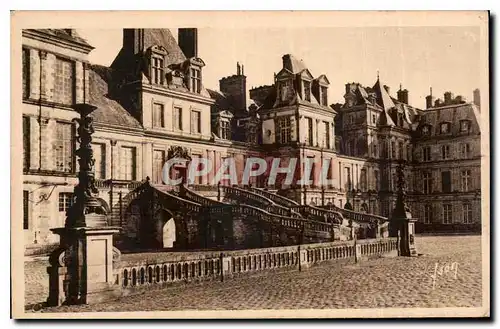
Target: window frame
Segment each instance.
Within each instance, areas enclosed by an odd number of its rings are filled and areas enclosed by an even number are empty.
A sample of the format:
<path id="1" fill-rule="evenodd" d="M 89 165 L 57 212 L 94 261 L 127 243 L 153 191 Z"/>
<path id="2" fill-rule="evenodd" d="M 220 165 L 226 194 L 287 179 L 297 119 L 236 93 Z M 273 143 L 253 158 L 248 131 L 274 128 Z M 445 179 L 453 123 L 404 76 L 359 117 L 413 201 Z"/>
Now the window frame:
<path id="1" fill-rule="evenodd" d="M 151 56 L 151 83 L 153 84 L 160 85 L 164 85 L 165 81 L 165 56 L 162 55 L 157 53 L 153 53 Z"/>
<path id="2" fill-rule="evenodd" d="M 287 144 L 291 142 L 291 133 L 292 129 L 291 122 L 291 117 L 289 116 L 279 116 L 281 117 L 277 117 L 277 123 L 278 127 L 276 137 L 277 135 L 277 140 L 279 144 Z"/>
<path id="3" fill-rule="evenodd" d="M 471 128 L 471 120 L 465 119 L 459 121 L 459 129 L 460 133 L 469 133 Z M 466 128 L 468 129 L 464 130 L 462 129 L 462 125 L 465 123 L 467 125 Z"/>
<path id="4" fill-rule="evenodd" d="M 54 94 L 54 102 L 60 104 L 70 106 L 75 103 L 75 98 L 76 94 L 75 90 L 76 84 L 76 76 L 75 61 L 68 58 L 56 56 L 55 62 L 54 77 L 54 90 L 58 90 Z M 63 64 L 59 63 L 64 63 L 69 64 L 71 76 L 69 78 L 64 76 L 64 69 Z M 64 80 L 69 80 L 70 89 L 63 87 L 66 85 Z M 69 97 L 65 96 L 66 89 L 68 89 L 70 93 Z M 59 70 L 59 65 L 61 65 L 61 70 Z M 58 85 L 59 82 L 62 85 Z"/>
<path id="5" fill-rule="evenodd" d="M 24 48 L 23 46 L 22 51 L 22 60 L 23 88 L 23 94 L 22 92 L 23 99 L 29 99 L 30 97 L 30 89 L 31 81 L 30 76 L 31 72 L 30 67 L 30 49 L 28 48 Z"/>
<path id="6" fill-rule="evenodd" d="M 473 224 L 472 213 L 472 204 L 469 202 L 464 202 L 462 205 L 462 223 L 465 224 L 470 225 L 468 224 Z"/>
<path id="7" fill-rule="evenodd" d="M 441 189 L 442 193 L 451 193 L 452 191 L 452 172 L 449 170 L 444 170 L 446 171 L 441 171 Z M 448 184 L 449 185 L 445 186 L 445 179 L 447 174 L 448 176 Z"/>
<path id="8" fill-rule="evenodd" d="M 307 137 L 306 144 L 309 146 L 313 146 L 314 144 L 314 139 L 313 137 L 314 135 L 313 130 L 314 132 L 313 125 L 313 119 L 309 117 L 306 117 L 307 125 Z"/>
<path id="9" fill-rule="evenodd" d="M 153 119 L 152 126 L 155 128 L 165 128 L 165 107 L 163 103 L 159 102 L 153 102 Z M 156 113 L 158 110 L 159 108 L 159 113 Z M 158 125 L 158 120 L 159 119 L 159 123 Z M 158 114 L 159 114 L 159 118 L 158 118 Z"/>
<path id="10" fill-rule="evenodd" d="M 66 173 L 74 173 L 75 169 L 75 127 L 73 123 L 66 122 L 62 121 L 57 121 L 56 124 L 55 134 L 56 136 L 52 144 L 54 154 L 53 161 L 54 171 Z M 64 135 L 67 132 L 60 131 L 64 125 L 65 129 L 69 129 L 69 138 L 61 138 L 60 133 Z M 58 149 L 62 149 L 62 153 L 59 154 Z M 69 166 L 67 163 L 68 157 L 70 159 Z M 58 155 L 62 155 L 61 160 Z M 59 166 L 59 162 L 63 164 Z"/>
<path id="11" fill-rule="evenodd" d="M 329 87 L 320 85 L 321 101 L 323 106 L 328 106 L 328 88 Z"/>
<path id="12" fill-rule="evenodd" d="M 303 81 L 304 99 L 305 101 L 310 102 L 311 102 L 312 98 L 311 94 L 312 82 L 304 79 Z"/>
<path id="13" fill-rule="evenodd" d="M 439 133 L 440 131 L 440 135 L 444 135 L 452 133 L 451 132 L 451 123 L 449 122 L 441 122 L 439 128 L 440 128 Z M 443 127 L 447 127 L 445 132 L 443 131 Z"/>
<path id="14" fill-rule="evenodd" d="M 450 158 L 450 146 L 448 145 L 442 145 L 441 148 L 441 154 L 442 160 L 449 160 Z"/>
<path id="15" fill-rule="evenodd" d="M 422 156 L 423 162 L 427 162 L 432 161 L 431 150 L 432 150 L 431 146 L 423 146 L 422 149 Z"/>
<path id="16" fill-rule="evenodd" d="M 202 133 L 201 116 L 201 111 L 197 110 L 191 110 L 190 115 L 190 132 L 193 134 L 200 134 Z M 197 119 L 197 120 L 194 119 L 198 118 Z M 197 118 L 196 116 L 197 114 Z"/>
<path id="17" fill-rule="evenodd" d="M 442 223 L 447 225 L 452 224 L 453 224 L 453 209 L 452 204 L 447 203 L 442 205 L 443 214 L 442 215 Z"/>
<path id="18" fill-rule="evenodd" d="M 172 125 L 173 130 L 176 131 L 183 131 L 183 108 L 180 106 L 173 106 Z"/>
<path id="19" fill-rule="evenodd" d="M 422 175 L 422 190 L 423 194 L 431 194 L 432 192 L 432 173 L 430 172 L 423 172 Z"/>
<path id="20" fill-rule="evenodd" d="M 129 181 L 135 181 L 137 173 L 136 174 L 137 162 L 137 147 L 133 146 L 124 145 L 120 147 L 120 176 L 122 180 Z M 124 150 L 130 150 L 131 154 L 130 165 L 127 160 L 124 156 Z M 130 168 L 130 176 L 128 172 L 124 172 L 124 168 Z"/>
<path id="21" fill-rule="evenodd" d="M 68 209 L 70 209 L 73 204 L 74 204 L 75 200 L 75 196 L 73 192 L 59 192 L 58 197 L 58 211 L 59 213 L 63 212 L 66 213 Z"/>
<path id="22" fill-rule="evenodd" d="M 331 140 L 330 123 L 327 121 L 323 121 L 324 127 L 324 132 L 323 140 L 325 147 L 325 148 L 330 149 L 331 145 L 331 143 L 330 138 Z"/>
<path id="23" fill-rule="evenodd" d="M 190 89 L 191 92 L 195 93 L 200 94 L 202 89 L 202 76 L 201 67 L 193 66 L 192 65 L 189 69 Z"/>
<path id="24" fill-rule="evenodd" d="M 471 169 L 461 170 L 461 191 L 464 192 L 468 192 L 470 191 L 471 179 Z"/>
<path id="25" fill-rule="evenodd" d="M 432 210 L 432 205 L 428 204 L 425 204 L 424 207 L 424 224 L 431 224 L 432 222 L 433 213 Z"/>
<path id="26" fill-rule="evenodd" d="M 162 184 L 163 182 L 163 167 L 165 163 L 166 158 L 166 154 L 165 150 L 159 149 L 153 149 L 153 182 L 158 184 Z M 158 167 L 158 165 L 160 162 L 162 166 Z M 158 154 L 160 154 L 160 157 L 157 157 Z"/>

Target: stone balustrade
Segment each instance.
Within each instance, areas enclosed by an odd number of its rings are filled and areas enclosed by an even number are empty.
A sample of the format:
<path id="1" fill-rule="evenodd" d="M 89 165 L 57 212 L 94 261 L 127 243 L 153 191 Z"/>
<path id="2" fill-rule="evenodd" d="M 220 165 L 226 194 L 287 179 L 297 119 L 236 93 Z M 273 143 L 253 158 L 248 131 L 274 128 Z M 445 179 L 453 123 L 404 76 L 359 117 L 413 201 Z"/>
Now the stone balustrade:
<path id="1" fill-rule="evenodd" d="M 157 187 L 153 189 L 154 197 L 161 203 L 166 204 L 175 209 L 182 209 L 186 211 L 201 212 L 203 208 L 201 204 L 191 201 L 182 198 L 170 193 L 167 191 L 160 189 Z"/>
<path id="2" fill-rule="evenodd" d="M 296 206 L 291 209 L 295 211 L 301 213 L 306 217 L 321 218 L 326 221 L 333 222 L 337 224 L 342 224 L 344 219 L 341 213 L 332 210 L 306 205 Z"/>
<path id="3" fill-rule="evenodd" d="M 272 200 L 261 194 L 248 190 L 236 187 L 221 186 L 222 190 L 225 194 L 225 195 L 234 196 L 248 200 L 252 201 L 260 206 L 267 211 L 276 214 L 283 216 L 287 216 L 292 217 L 299 218 L 303 217 L 298 213 L 293 211 L 289 208 L 276 203 Z"/>
<path id="4" fill-rule="evenodd" d="M 319 263 L 330 261 L 353 260 L 358 261 L 387 254 L 397 255 L 398 244 L 396 238 L 386 238 L 357 241 L 320 243 L 280 247 L 228 251 L 224 252 L 207 251 L 180 253 L 122 254 L 120 261 L 116 263 L 114 268 L 115 282 L 121 287 L 123 295 L 138 293 L 144 288 L 152 289 L 164 287 L 177 282 L 194 282 L 208 280 L 223 280 L 245 274 L 274 270 L 302 270 Z"/>
<path id="5" fill-rule="evenodd" d="M 385 217 L 372 214 L 360 212 L 357 212 L 352 210 L 340 208 L 336 206 L 331 205 L 329 206 L 325 206 L 321 208 L 336 211 L 342 214 L 344 218 L 358 222 L 363 223 L 368 223 L 374 221 L 381 223 L 388 221 L 388 218 Z"/>
<path id="6" fill-rule="evenodd" d="M 248 186 L 248 190 L 249 190 L 256 194 L 261 195 L 271 200 L 277 204 L 280 205 L 290 208 L 297 206 L 299 206 L 299 203 L 295 201 L 282 196 L 259 188 L 249 187 Z"/>
<path id="7" fill-rule="evenodd" d="M 219 205 L 223 205 L 225 203 L 215 200 L 211 199 L 197 193 L 193 190 L 190 188 L 184 187 L 183 192 L 185 197 L 195 202 L 207 207 L 215 206 Z"/>

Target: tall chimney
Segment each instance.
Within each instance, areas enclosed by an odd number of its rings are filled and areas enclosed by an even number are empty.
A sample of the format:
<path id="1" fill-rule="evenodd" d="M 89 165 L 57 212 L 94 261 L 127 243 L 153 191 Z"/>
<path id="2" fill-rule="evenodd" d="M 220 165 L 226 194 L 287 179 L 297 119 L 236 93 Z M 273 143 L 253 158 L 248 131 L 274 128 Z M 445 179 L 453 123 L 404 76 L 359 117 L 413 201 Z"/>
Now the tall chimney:
<path id="1" fill-rule="evenodd" d="M 398 101 L 404 103 L 404 104 L 408 104 L 408 90 L 406 89 L 402 90 L 402 85 L 400 85 L 400 90 L 398 90 L 397 95 Z"/>
<path id="2" fill-rule="evenodd" d="M 453 98 L 454 98 L 452 93 L 448 91 L 444 93 L 444 104 L 446 105 L 450 105 L 452 102 Z"/>
<path id="3" fill-rule="evenodd" d="M 479 89 L 475 89 L 473 92 L 473 104 L 475 104 L 479 109 L 480 107 L 480 102 L 481 104 L 480 97 L 480 91 Z"/>
<path id="4" fill-rule="evenodd" d="M 197 28 L 178 28 L 178 43 L 186 58 L 198 57 L 197 40 Z"/>
<path id="5" fill-rule="evenodd" d="M 430 108 L 433 107 L 434 99 L 433 95 L 432 94 L 432 87 L 430 87 L 430 93 L 427 97 L 426 95 L 426 108 Z"/>

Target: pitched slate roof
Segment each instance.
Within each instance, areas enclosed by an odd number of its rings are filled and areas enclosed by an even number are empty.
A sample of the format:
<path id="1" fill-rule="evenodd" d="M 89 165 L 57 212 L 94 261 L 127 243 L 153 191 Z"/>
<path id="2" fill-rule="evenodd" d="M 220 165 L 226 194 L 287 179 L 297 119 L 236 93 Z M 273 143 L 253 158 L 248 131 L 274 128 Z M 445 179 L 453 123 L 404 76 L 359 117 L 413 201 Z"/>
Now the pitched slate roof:
<path id="1" fill-rule="evenodd" d="M 94 48 L 72 28 L 70 33 L 67 29 L 39 29 L 37 30 L 56 37 L 70 41 L 75 42 L 88 47 Z"/>
<path id="2" fill-rule="evenodd" d="M 140 52 L 144 51 L 154 45 L 162 46 L 167 52 L 165 66 L 168 67 L 169 65 L 182 63 L 186 60 L 185 56 L 169 29 L 141 29 L 143 32 L 142 42 Z M 125 49 L 123 46 L 111 65 L 112 68 L 131 70 L 131 67 L 136 68 L 140 63 L 140 59 L 137 57 L 142 54 L 134 54 L 132 49 Z"/>
<path id="3" fill-rule="evenodd" d="M 159 45 L 164 47 L 167 51 L 166 62 L 166 66 L 171 64 L 175 64 L 180 63 L 186 60 L 185 56 L 174 37 L 169 29 L 144 29 L 144 50 L 154 45 Z"/>
<path id="4" fill-rule="evenodd" d="M 297 74 L 307 69 L 306 65 L 305 64 L 302 60 L 299 60 L 292 55 L 290 54 L 286 54 L 282 57 L 283 61 L 283 68 L 287 69 L 289 71 L 294 74 Z"/>
<path id="5" fill-rule="evenodd" d="M 111 76 L 111 69 L 107 67 L 98 65 L 92 65 L 88 72 L 89 76 L 89 95 L 90 99 L 89 103 L 90 103 L 98 108 L 91 114 L 96 123 L 100 123 L 110 125 L 131 128 L 142 128 L 140 122 L 136 119 L 124 108 L 116 101 L 108 97 L 108 83 Z"/>

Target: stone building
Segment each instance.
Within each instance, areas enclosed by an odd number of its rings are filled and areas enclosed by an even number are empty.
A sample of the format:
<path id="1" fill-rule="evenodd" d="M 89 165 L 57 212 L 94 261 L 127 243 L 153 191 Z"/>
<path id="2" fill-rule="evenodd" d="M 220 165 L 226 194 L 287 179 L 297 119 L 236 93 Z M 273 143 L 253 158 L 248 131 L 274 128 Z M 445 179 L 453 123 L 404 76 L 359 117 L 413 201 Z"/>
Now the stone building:
<path id="1" fill-rule="evenodd" d="M 429 103 L 425 111 L 408 105 L 408 90 L 398 90 L 396 99 L 390 96 L 389 89 L 378 80 L 370 89 L 353 82 L 346 85 L 345 104 L 329 105 L 328 90 L 330 83 L 325 74 L 313 75 L 305 63 L 288 54 L 284 55 L 282 66 L 271 85 L 250 89 L 248 98 L 244 66 L 237 63 L 236 74 L 220 79 L 219 90 L 206 89 L 203 77 L 204 61 L 198 53 L 196 29 L 179 29 L 178 43 L 168 29 L 124 29 L 122 48 L 109 68 L 88 63 L 88 55 L 93 48 L 72 29 L 23 30 L 23 143 L 24 147 L 23 196 L 25 246 L 34 247 L 57 242 L 57 238 L 49 229 L 63 225 L 66 211 L 73 201 L 72 194 L 79 168 L 74 154 L 77 148 L 74 104 L 86 102 L 98 107 L 92 115 L 96 132 L 93 139 L 96 178 L 101 202 L 108 211 L 110 224 L 123 226 L 127 215 L 122 205 L 133 198 L 133 189 L 148 177 L 154 183 L 161 184 L 163 165 L 173 147 L 185 148 L 190 158 L 201 157 L 212 160 L 215 166 L 208 174 L 198 178 L 195 184 L 210 185 L 224 158 L 236 158 L 238 176 L 242 176 L 244 160 L 249 157 L 281 158 L 283 167 L 293 158 L 312 162 L 311 185 L 299 184 L 298 168 L 291 186 L 283 186 L 284 173 L 269 187 L 282 195 L 305 204 L 324 206 L 332 205 L 357 211 L 389 216 L 395 199 L 394 170 L 400 160 L 406 161 L 411 206 L 425 227 L 443 229 L 455 222 L 467 229 L 480 222 L 480 140 L 478 107 L 448 93 L 443 102 Z M 267 179 L 252 177 L 251 185 L 262 186 Z M 185 176 L 185 167 L 174 168 L 177 175 Z M 323 173 L 330 182 L 321 186 L 320 177 Z"/>

